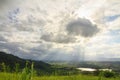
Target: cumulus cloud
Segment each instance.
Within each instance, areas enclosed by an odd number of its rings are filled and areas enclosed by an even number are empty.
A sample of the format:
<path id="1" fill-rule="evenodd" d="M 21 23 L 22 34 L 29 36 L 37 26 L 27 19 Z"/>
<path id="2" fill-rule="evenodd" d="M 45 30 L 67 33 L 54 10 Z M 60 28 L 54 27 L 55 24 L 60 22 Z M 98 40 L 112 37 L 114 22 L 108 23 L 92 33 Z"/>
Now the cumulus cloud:
<path id="1" fill-rule="evenodd" d="M 80 19 L 74 20 L 67 24 L 69 25 L 66 26 L 66 30 L 68 31 L 68 34 L 75 35 L 80 35 L 84 37 L 91 37 L 96 34 L 99 30 L 97 26 L 97 25 L 94 24 L 87 19 L 82 18 L 78 18 Z"/>
<path id="2" fill-rule="evenodd" d="M 112 51 L 113 47 L 110 47 L 108 51 L 104 46 L 98 46 L 102 44 L 107 44 L 108 46 L 112 46 L 111 43 L 115 43 L 119 44 L 119 36 L 116 38 L 118 34 L 114 33 L 114 32 L 118 31 L 119 27 L 120 17 L 116 16 L 120 14 L 119 8 L 120 4 L 119 0 L 109 0 L 111 1 L 103 0 L 68 0 L 70 1 L 62 0 L 30 0 L 10 0 L 12 1 L 6 0 L 0 0 L 0 10 L 1 8 L 0 15 L 0 50 L 5 51 L 7 51 L 23 58 L 28 58 L 40 60 L 80 60 L 81 56 L 82 58 L 83 56 L 79 54 L 87 54 L 85 57 L 93 59 L 96 55 L 109 52 L 110 48 Z M 118 47 L 120 46 L 115 46 L 115 50 L 119 52 Z M 6 13 L 2 13 L 5 9 Z M 108 22 L 105 22 L 105 18 Z M 108 38 L 112 36 L 115 36 L 111 38 Z M 113 52 L 110 54 L 114 54 L 114 50 Z M 111 30 L 115 30 L 116 31 L 111 31 Z M 110 41 L 108 40 L 113 39 Z M 81 50 L 86 50 L 84 51 Z"/>

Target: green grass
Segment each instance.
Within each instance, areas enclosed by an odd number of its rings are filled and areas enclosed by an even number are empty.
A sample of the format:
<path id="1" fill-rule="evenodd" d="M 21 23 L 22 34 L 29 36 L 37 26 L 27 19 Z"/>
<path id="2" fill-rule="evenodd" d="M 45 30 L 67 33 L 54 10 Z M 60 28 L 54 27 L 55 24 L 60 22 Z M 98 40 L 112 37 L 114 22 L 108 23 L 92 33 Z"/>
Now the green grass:
<path id="1" fill-rule="evenodd" d="M 28 64 L 28 62 L 26 62 L 26 66 L 23 70 L 19 72 L 19 68 L 17 64 L 15 67 L 15 72 L 9 73 L 11 72 L 7 72 L 7 69 L 5 65 L 3 63 L 3 72 L 0 72 L 0 80 L 120 80 L 119 74 L 117 77 L 107 78 L 103 77 L 103 71 L 99 76 L 95 76 L 88 74 L 90 75 L 85 74 L 87 75 L 83 74 L 70 75 L 62 76 L 58 75 L 44 76 L 46 75 L 40 76 L 36 76 L 34 72 L 35 72 L 33 66 L 34 68 L 34 64 L 32 63 L 30 67 Z"/>
<path id="2" fill-rule="evenodd" d="M 115 80 L 120 80 L 120 78 L 103 78 L 103 77 L 100 79 L 99 78 L 98 76 L 82 75 L 78 75 L 64 76 L 44 76 L 38 77 L 40 76 L 35 76 L 31 78 L 26 78 L 25 76 L 29 76 L 26 74 L 25 73 L 24 76 L 25 77 L 22 76 L 24 78 L 21 78 L 21 76 L 22 74 L 23 76 L 23 73 L 15 74 L 17 73 L 5 73 L 1 72 L 0 75 L 0 80 Z"/>

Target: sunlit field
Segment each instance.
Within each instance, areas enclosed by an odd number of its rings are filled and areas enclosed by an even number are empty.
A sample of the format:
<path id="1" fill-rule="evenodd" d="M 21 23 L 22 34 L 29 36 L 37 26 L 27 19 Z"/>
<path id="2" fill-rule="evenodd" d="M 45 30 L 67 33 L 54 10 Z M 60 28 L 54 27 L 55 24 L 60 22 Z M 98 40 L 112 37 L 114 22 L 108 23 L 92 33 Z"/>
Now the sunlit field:
<path id="1" fill-rule="evenodd" d="M 30 75 L 25 75 L 21 77 L 21 74 L 17 74 L 13 73 L 15 74 L 7 73 L 0 73 L 0 80 L 119 80 L 120 78 L 119 77 L 113 78 L 107 78 L 95 76 L 85 75 L 79 75 L 65 76 L 42 76 L 38 77 L 40 76 L 36 76 L 29 78 L 28 76 Z"/>
<path id="2" fill-rule="evenodd" d="M 34 65 L 32 63 L 31 68 L 29 68 L 26 66 L 23 70 L 19 72 L 17 70 L 19 69 L 15 68 L 17 69 L 13 72 L 6 72 L 6 68 L 3 72 L 0 72 L 0 80 L 119 80 L 120 79 L 119 75 L 115 76 L 117 75 L 114 76 L 108 73 L 107 74 L 106 78 L 103 73 L 104 72 L 98 73 L 100 74 L 96 76 L 91 74 L 84 74 L 80 73 L 75 75 L 76 74 L 70 75 L 63 75 L 65 76 L 57 75 L 45 75 L 39 76 L 41 75 L 38 76 L 35 72 L 34 67 L 33 69 Z"/>

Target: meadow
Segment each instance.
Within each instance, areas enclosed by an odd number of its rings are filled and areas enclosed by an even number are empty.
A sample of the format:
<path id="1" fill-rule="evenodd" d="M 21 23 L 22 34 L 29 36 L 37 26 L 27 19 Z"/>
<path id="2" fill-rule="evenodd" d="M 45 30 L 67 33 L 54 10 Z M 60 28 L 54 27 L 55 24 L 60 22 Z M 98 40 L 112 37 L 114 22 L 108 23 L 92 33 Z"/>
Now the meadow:
<path id="1" fill-rule="evenodd" d="M 0 73 L 0 80 L 120 80 L 120 79 L 119 75 L 116 76 L 114 72 L 101 72 L 97 75 L 95 75 L 87 73 L 86 75 L 86 73 L 82 74 L 84 73 L 73 74 L 61 75 L 56 71 L 55 70 L 55 74 L 46 75 L 47 74 L 41 73 L 45 75 L 39 75 L 36 73 L 39 72 L 34 69 L 34 64 L 32 63 L 29 67 L 28 62 L 26 62 L 26 66 L 22 69 L 21 70 L 17 64 L 16 65 L 14 68 L 15 70 L 11 72 L 9 71 L 9 67 L 7 66 L 3 63 L 0 65 L 2 65 L 1 69 L 2 67 L 2 71 Z M 62 72 L 59 72 L 63 74 L 63 70 Z M 65 69 L 64 72 L 67 72 Z"/>
<path id="2" fill-rule="evenodd" d="M 11 73 L 12 72 L 6 72 L 5 67 L 3 72 L 0 72 L 0 80 L 120 80 L 120 77 L 119 76 L 111 77 L 107 78 L 105 77 L 100 73 L 101 74 L 97 76 L 93 75 L 89 75 L 91 74 L 87 75 L 83 74 L 69 75 L 62 75 L 64 76 L 56 75 L 44 75 L 40 76 L 36 75 L 35 71 L 33 67 L 33 63 L 30 68 L 26 66 L 22 71 L 18 72 L 18 68 L 15 69 L 17 70 Z"/>
<path id="3" fill-rule="evenodd" d="M 119 77 L 113 78 L 106 78 L 97 76 L 83 75 L 79 74 L 81 75 L 77 75 L 65 76 L 37 76 L 29 77 L 29 75 L 25 75 L 24 73 L 24 77 L 22 74 L 8 73 L 0 73 L 0 80 L 120 80 L 120 78 Z"/>

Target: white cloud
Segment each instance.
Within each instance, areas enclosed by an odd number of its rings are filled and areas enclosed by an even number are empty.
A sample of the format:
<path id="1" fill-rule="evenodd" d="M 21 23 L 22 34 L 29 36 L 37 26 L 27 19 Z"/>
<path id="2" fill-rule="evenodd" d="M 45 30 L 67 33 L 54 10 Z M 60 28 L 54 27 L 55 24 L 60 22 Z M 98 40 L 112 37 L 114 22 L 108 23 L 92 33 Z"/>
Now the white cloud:
<path id="1" fill-rule="evenodd" d="M 73 61 L 77 55 L 78 57 L 76 58 L 81 58 L 81 54 L 85 54 L 87 58 L 88 56 L 86 55 L 92 56 L 89 58 L 93 59 L 94 56 L 95 60 L 98 56 L 102 57 L 104 55 L 99 55 L 105 53 L 110 56 L 114 55 L 114 51 L 118 56 L 119 54 L 119 41 L 116 41 L 120 36 L 116 36 L 119 34 L 113 34 L 113 30 L 120 30 L 119 25 L 120 19 L 119 17 L 114 20 L 110 22 L 106 22 L 105 19 L 106 15 L 108 17 L 110 16 L 119 15 L 120 13 L 119 9 L 120 5 L 120 1 L 118 0 L 68 0 L 70 1 L 64 0 L 27 0 L 23 1 L 19 0 L 14 1 L 16 2 L 12 1 L 11 2 L 10 7 L 11 8 L 7 7 L 7 3 L 1 6 L 6 6 L 6 8 L 2 8 L 0 14 L 0 50 L 3 50 L 8 51 L 22 57 L 43 60 L 49 59 L 58 60 L 56 59 L 61 60 L 57 57 L 63 57 L 62 60 L 70 60 L 70 57 Z M 86 23 L 86 24 L 81 27 L 81 23 Z M 78 34 L 76 35 L 72 35 L 73 33 Z M 111 42 L 110 39 L 114 39 Z M 114 43 L 114 46 L 110 45 Z"/>

